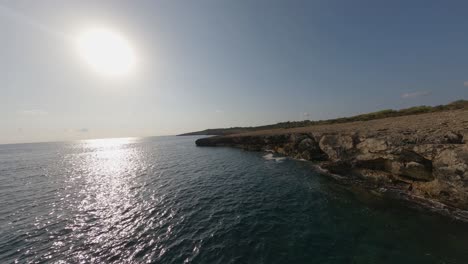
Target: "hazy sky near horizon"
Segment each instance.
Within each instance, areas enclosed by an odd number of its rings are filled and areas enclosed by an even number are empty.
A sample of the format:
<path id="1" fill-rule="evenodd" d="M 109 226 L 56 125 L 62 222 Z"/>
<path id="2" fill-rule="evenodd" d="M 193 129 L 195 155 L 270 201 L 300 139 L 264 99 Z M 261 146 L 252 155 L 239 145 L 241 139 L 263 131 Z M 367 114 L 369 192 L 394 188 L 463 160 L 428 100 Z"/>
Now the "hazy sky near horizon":
<path id="1" fill-rule="evenodd" d="M 213 0 L 189 1 L 16 1 L 0 1 L 0 92 L 0 143 L 65 140 L 87 138 L 166 135 L 217 127 L 262 125 L 291 120 L 333 118 L 389 108 L 401 108 L 420 104 L 435 105 L 468 98 L 468 21 L 466 1 L 286 1 L 258 0 L 225 1 Z M 125 38 L 135 53 L 136 63 L 132 73 L 124 76 L 104 76 L 92 70 L 79 56 L 74 39 L 82 32 L 96 27 L 107 28 Z"/>

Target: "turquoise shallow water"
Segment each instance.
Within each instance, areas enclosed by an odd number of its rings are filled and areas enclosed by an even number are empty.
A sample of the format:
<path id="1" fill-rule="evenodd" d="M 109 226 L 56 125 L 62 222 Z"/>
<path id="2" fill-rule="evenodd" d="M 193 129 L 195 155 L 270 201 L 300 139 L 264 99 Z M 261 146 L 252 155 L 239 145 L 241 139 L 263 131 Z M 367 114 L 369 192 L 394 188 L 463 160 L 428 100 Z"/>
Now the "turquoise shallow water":
<path id="1" fill-rule="evenodd" d="M 264 154 L 227 148 L 197 148 L 194 143 L 196 137 L 157 137 L 137 139 L 113 139 L 55 143 L 0 145 L 0 263 L 131 263 L 468 263 L 468 226 L 445 218 L 412 210 L 393 202 L 381 200 L 348 191 L 314 170 L 311 163 L 286 159 L 272 159 Z"/>

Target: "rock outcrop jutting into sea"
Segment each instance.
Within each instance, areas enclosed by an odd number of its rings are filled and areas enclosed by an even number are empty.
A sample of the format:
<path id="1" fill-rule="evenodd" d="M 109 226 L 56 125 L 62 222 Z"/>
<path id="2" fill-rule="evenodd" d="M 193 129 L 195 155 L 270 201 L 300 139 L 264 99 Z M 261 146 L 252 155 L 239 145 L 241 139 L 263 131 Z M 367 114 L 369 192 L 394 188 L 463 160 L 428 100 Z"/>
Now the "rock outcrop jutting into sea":
<path id="1" fill-rule="evenodd" d="M 468 222 L 468 110 L 449 111 L 366 121 L 288 129 L 278 129 L 197 139 L 196 146 L 230 146 L 256 151 L 269 151 L 294 158 L 315 161 L 333 177 L 343 183 L 362 186 L 376 194 L 405 200 L 415 205 Z"/>

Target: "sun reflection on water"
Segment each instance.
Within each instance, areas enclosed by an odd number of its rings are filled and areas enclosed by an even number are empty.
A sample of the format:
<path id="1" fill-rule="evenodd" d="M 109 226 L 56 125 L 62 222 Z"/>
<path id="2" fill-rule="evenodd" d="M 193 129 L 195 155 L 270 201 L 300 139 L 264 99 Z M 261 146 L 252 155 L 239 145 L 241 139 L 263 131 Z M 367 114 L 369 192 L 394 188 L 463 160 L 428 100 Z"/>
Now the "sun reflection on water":
<path id="1" fill-rule="evenodd" d="M 269 263 L 276 262 L 319 263 L 330 260 L 346 263 L 358 251 L 362 253 L 359 259 L 379 261 L 388 257 L 390 244 L 392 254 L 398 252 L 397 259 L 415 262 L 436 262 L 465 263 L 468 235 L 463 226 L 450 221 L 399 208 L 392 208 L 391 217 L 386 206 L 363 205 L 355 196 L 312 171 L 313 165 L 291 160 L 278 163 L 263 159 L 260 153 L 246 153 L 232 149 L 210 149 L 196 148 L 192 138 L 161 138 L 88 140 L 70 143 L 26 145 L 42 157 L 33 162 L 28 161 L 22 169 L 18 160 L 24 158 L 24 149 L 19 150 L 11 164 L 11 172 L 3 178 L 0 200 L 0 263 L 185 263 L 216 262 Z M 349 247 L 347 242 L 357 234 L 359 238 L 357 248 Z M 419 257 L 413 252 L 430 252 L 435 254 Z M 324 254 L 317 258 L 311 245 Z M 445 226 L 439 233 L 433 226 Z M 432 243 L 419 244 L 421 238 Z M 294 259 L 299 251 L 301 259 Z"/>
<path id="2" fill-rule="evenodd" d="M 121 146 L 137 142 L 141 139 L 133 137 L 129 137 L 127 138 L 113 138 L 95 139 L 91 139 L 78 141 L 82 144 L 83 147 L 95 148 L 116 147 L 121 147 Z"/>
<path id="3" fill-rule="evenodd" d="M 84 239 L 90 244 L 97 244 L 103 248 L 114 247 L 116 243 L 122 243 L 122 239 L 131 236 L 133 226 L 132 211 L 138 210 L 143 205 L 138 203 L 137 190 L 141 186 L 136 178 L 143 173 L 146 167 L 142 158 L 141 149 L 134 147 L 133 143 L 139 142 L 137 138 L 118 138 L 80 141 L 80 147 L 87 150 L 80 155 L 75 156 L 73 162 L 75 166 L 72 180 L 81 187 L 78 191 L 78 201 L 71 201 L 79 212 L 74 222 L 72 229 L 86 234 Z"/>

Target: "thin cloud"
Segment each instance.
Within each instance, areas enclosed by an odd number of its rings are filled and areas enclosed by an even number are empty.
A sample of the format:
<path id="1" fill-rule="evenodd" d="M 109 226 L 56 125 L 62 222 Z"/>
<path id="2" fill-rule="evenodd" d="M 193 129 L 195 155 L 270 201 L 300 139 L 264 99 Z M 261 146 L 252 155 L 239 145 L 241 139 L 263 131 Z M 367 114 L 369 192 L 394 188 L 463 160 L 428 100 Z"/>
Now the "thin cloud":
<path id="1" fill-rule="evenodd" d="M 405 93 L 401 94 L 401 98 L 403 99 L 407 99 L 421 97 L 425 96 L 430 95 L 430 92 L 428 91 L 415 91 L 417 92 L 413 92 Z"/>
<path id="2" fill-rule="evenodd" d="M 65 131 L 63 132 L 68 133 L 73 133 L 71 134 L 78 133 L 88 133 L 89 131 L 89 129 L 88 128 L 72 129 L 68 128 L 63 130 Z"/>
<path id="3" fill-rule="evenodd" d="M 71 39 L 71 37 L 63 33 L 53 29 L 42 23 L 33 19 L 25 14 L 19 12 L 9 7 L 0 4 L 0 17 L 5 17 L 10 20 L 23 23 L 33 28 L 49 35 L 50 36 L 58 37 L 66 39 Z"/>
<path id="4" fill-rule="evenodd" d="M 19 111 L 19 114 L 25 116 L 35 117 L 47 115 L 48 113 L 47 111 L 39 109 L 32 109 L 28 110 L 23 110 Z"/>
<path id="5" fill-rule="evenodd" d="M 465 81 L 464 84 L 465 87 L 468 87 L 468 81 Z"/>

